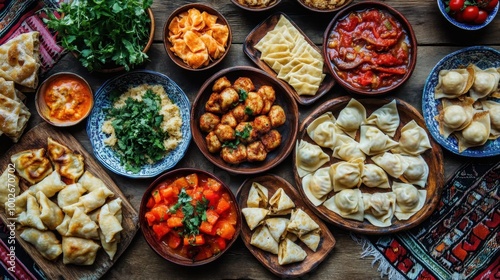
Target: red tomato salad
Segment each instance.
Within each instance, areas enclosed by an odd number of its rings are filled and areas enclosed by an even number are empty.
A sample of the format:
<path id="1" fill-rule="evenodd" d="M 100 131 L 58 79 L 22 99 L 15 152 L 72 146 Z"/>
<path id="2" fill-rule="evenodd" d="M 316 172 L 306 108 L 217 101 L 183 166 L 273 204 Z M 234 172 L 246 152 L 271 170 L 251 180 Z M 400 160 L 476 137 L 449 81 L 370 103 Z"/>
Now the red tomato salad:
<path id="1" fill-rule="evenodd" d="M 336 23 L 329 34 L 327 48 L 328 57 L 333 63 L 338 76 L 355 88 L 366 90 L 375 90 L 387 88 L 398 83 L 408 71 L 410 60 L 410 45 L 408 35 L 398 20 L 388 12 L 377 9 L 368 9 L 361 11 L 354 11 Z"/>
<path id="2" fill-rule="evenodd" d="M 178 255 L 197 261 L 207 259 L 222 252 L 235 234 L 238 215 L 236 206 L 231 196 L 219 182 L 202 174 L 194 173 L 162 182 L 153 190 L 146 206 L 147 210 L 145 217 L 148 224 L 154 232 L 157 239 L 168 245 Z"/>

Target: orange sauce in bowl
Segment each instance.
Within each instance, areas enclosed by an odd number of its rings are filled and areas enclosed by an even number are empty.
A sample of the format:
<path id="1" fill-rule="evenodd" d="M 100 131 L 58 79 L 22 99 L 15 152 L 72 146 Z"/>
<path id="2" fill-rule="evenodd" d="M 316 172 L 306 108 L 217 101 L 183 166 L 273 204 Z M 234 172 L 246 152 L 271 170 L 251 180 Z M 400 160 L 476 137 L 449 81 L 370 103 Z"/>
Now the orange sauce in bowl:
<path id="1" fill-rule="evenodd" d="M 49 117 L 62 121 L 77 121 L 84 117 L 90 109 L 92 105 L 92 94 L 88 86 L 83 81 L 67 76 L 63 76 L 55 79 L 48 84 L 46 88 L 47 88 L 44 94 L 44 99 L 49 109 Z"/>

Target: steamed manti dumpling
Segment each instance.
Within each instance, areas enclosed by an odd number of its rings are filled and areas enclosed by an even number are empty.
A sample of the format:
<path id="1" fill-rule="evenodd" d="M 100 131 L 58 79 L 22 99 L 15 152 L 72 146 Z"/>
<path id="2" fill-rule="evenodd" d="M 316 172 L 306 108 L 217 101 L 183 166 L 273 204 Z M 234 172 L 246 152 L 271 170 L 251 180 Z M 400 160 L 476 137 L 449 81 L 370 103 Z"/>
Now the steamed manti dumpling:
<path id="1" fill-rule="evenodd" d="M 308 125 L 306 131 L 310 138 L 318 145 L 322 147 L 329 148 L 333 150 L 335 148 L 337 140 L 337 133 L 335 123 L 335 118 L 331 112 L 327 112 L 314 120 Z"/>
<path id="2" fill-rule="evenodd" d="M 394 154 L 389 152 L 385 152 L 385 153 L 374 156 L 371 159 L 379 166 L 383 169 L 391 176 L 394 178 L 400 177 L 405 171 L 408 167 L 409 163 L 405 160 L 403 156 L 399 154 Z"/>
<path id="3" fill-rule="evenodd" d="M 298 140 L 296 144 L 295 153 L 296 151 L 296 166 L 299 177 L 303 177 L 307 174 L 311 173 L 320 168 L 321 166 L 330 161 L 330 157 L 317 145 L 313 144 L 303 140 Z"/>
<path id="4" fill-rule="evenodd" d="M 395 137 L 394 136 L 398 127 L 399 127 L 400 121 L 399 112 L 398 114 L 396 99 L 392 99 L 394 100 L 384 105 L 376 110 L 365 120 L 364 124 L 374 125 L 378 127 L 382 131 L 391 137 Z"/>
<path id="5" fill-rule="evenodd" d="M 401 130 L 401 135 L 399 141 L 399 145 L 391 151 L 408 155 L 419 155 L 432 147 L 426 131 L 421 127 L 417 124 L 415 120 L 410 120 Z"/>
<path id="6" fill-rule="evenodd" d="M 492 93 L 498 90 L 500 77 L 500 73 L 493 67 L 483 70 L 473 64 L 474 72 L 474 76 L 475 78 L 471 88 L 469 89 L 470 97 L 474 100 L 478 100 L 478 99 L 486 97 Z"/>
<path id="7" fill-rule="evenodd" d="M 439 125 L 439 129 L 440 133 L 445 139 L 449 137 L 453 132 L 461 130 L 469 125 L 472 120 L 474 114 L 474 110 L 473 106 L 474 100 L 469 97 L 463 97 L 465 98 L 451 100 L 445 99 L 442 100 L 442 110 L 439 111 L 439 115 L 435 117 Z"/>
<path id="8" fill-rule="evenodd" d="M 371 194 L 367 193 L 363 193 L 363 201 L 365 209 L 364 218 L 368 220 L 372 225 L 379 227 L 387 227 L 391 225 L 395 210 L 395 202 L 396 198 L 395 193 L 389 192 L 387 193 L 375 193 Z"/>
<path id="9" fill-rule="evenodd" d="M 364 161 L 366 157 L 365 153 L 361 150 L 358 142 L 352 138 L 346 135 L 337 135 L 336 145 L 333 151 L 332 156 L 339 159 L 346 161 L 350 161 L 356 159 L 361 159 Z"/>
<path id="10" fill-rule="evenodd" d="M 353 138 L 355 138 L 357 131 L 366 118 L 366 110 L 364 106 L 360 102 L 353 98 L 349 102 L 344 109 L 341 110 L 337 118 L 336 124 L 340 129 Z"/>
<path id="11" fill-rule="evenodd" d="M 362 177 L 361 178 L 364 185 L 371 188 L 379 188 L 386 189 L 390 188 L 389 180 L 387 174 L 382 168 L 375 164 L 364 164 L 363 169 Z"/>
<path id="12" fill-rule="evenodd" d="M 359 147 L 365 154 L 370 155 L 374 155 L 382 153 L 394 148 L 400 144 L 395 141 L 375 126 L 366 125 L 362 125 L 360 129 L 360 138 Z"/>
<path id="13" fill-rule="evenodd" d="M 490 100 L 486 100 L 481 102 L 483 109 L 488 111 L 490 116 L 490 126 L 491 128 L 490 135 L 489 139 L 496 139 L 500 137 L 500 103 L 495 101 Z"/>
<path id="14" fill-rule="evenodd" d="M 458 140 L 458 147 L 460 153 L 469 148 L 484 145 L 489 138 L 491 129 L 490 124 L 490 117 L 489 112 L 485 111 L 479 111 L 474 114 L 472 122 L 466 127 L 462 130 L 454 133 Z"/>
<path id="15" fill-rule="evenodd" d="M 439 72 L 438 83 L 435 89 L 435 99 L 448 98 L 455 98 L 464 94 L 469 90 L 473 83 L 474 79 L 474 70 L 471 65 L 464 69 L 460 69 L 442 70 Z"/>
<path id="16" fill-rule="evenodd" d="M 306 175 L 302 180 L 302 187 L 305 194 L 308 199 L 316 206 L 321 205 L 326 198 L 329 193 L 333 190 L 333 186 L 332 181 L 330 175 L 330 167 L 324 167 L 319 169 L 312 174 Z"/>
<path id="17" fill-rule="evenodd" d="M 421 209 L 425 203 L 426 196 L 427 194 L 426 190 L 419 190 L 414 186 L 410 184 L 402 183 L 398 182 L 394 182 L 392 188 L 394 195 L 395 193 L 396 205 L 394 214 L 398 220 L 407 220 Z"/>
<path id="18" fill-rule="evenodd" d="M 426 185 L 429 173 L 429 169 L 428 165 L 422 156 L 404 156 L 404 160 L 409 164 L 407 168 L 402 175 L 404 180 L 411 184 L 419 186 L 423 188 Z"/>
<path id="19" fill-rule="evenodd" d="M 331 165 L 329 171 L 333 186 L 333 190 L 336 192 L 340 191 L 344 189 L 349 189 L 360 186 L 362 182 L 362 177 L 363 167 L 364 163 L 362 159 L 355 159 L 349 162 L 338 162 Z"/>
<path id="20" fill-rule="evenodd" d="M 362 222 L 364 217 L 364 204 L 361 191 L 358 189 L 344 189 L 331 197 L 323 203 L 324 206 L 331 211 L 332 211 L 344 218 L 356 220 Z"/>

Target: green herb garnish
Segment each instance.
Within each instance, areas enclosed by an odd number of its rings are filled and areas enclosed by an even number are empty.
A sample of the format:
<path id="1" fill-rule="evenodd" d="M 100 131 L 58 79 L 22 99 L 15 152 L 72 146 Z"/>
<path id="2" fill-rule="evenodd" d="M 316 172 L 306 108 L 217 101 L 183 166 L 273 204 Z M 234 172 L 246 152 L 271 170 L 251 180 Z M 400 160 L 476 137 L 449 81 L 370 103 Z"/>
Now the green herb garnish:
<path id="1" fill-rule="evenodd" d="M 169 212 L 174 213 L 180 208 L 181 208 L 184 216 L 183 221 L 184 228 L 182 234 L 185 236 L 194 236 L 199 234 L 199 227 L 202 221 L 206 221 L 206 211 L 208 207 L 209 202 L 204 196 L 201 201 L 197 201 L 196 205 L 194 207 L 191 203 L 192 199 L 186 192 L 184 188 L 182 188 L 178 196 L 178 200 L 176 204 L 169 209 Z"/>
<path id="2" fill-rule="evenodd" d="M 248 95 L 247 91 L 244 91 L 246 90 L 240 88 L 238 91 L 239 97 L 239 102 L 244 102 L 246 100 Z"/>

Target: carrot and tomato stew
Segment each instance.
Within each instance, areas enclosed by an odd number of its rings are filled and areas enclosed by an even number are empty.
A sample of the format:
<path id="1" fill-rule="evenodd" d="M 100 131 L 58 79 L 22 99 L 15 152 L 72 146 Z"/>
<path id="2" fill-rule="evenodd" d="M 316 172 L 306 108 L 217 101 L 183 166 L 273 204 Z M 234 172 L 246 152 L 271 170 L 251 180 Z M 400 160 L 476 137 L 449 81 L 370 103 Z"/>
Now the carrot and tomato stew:
<path id="1" fill-rule="evenodd" d="M 410 59 L 410 47 L 408 35 L 399 22 L 388 12 L 376 9 L 369 9 L 361 11 L 354 11 L 336 23 L 329 35 L 327 48 L 329 58 L 335 66 L 337 74 L 344 80 L 354 87 L 366 90 L 382 89 L 396 84 L 407 72 Z"/>
<path id="2" fill-rule="evenodd" d="M 223 251 L 235 234 L 238 214 L 236 206 L 230 195 L 219 182 L 202 174 L 194 173 L 161 183 L 153 190 L 146 206 L 147 210 L 145 217 L 149 225 L 153 230 L 157 239 L 165 243 L 179 255 L 197 261 L 206 259 Z"/>

